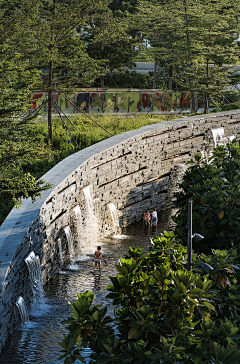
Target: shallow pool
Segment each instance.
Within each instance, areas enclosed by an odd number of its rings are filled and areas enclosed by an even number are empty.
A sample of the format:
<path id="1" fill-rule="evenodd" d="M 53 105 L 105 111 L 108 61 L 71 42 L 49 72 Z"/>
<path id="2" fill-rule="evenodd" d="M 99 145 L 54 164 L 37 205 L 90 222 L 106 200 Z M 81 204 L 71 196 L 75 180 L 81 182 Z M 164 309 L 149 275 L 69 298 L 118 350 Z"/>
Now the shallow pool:
<path id="1" fill-rule="evenodd" d="M 128 246 L 135 248 L 140 247 L 146 249 L 150 242 L 150 237 L 169 229 L 169 223 L 171 226 L 171 211 L 164 211 L 160 217 L 156 232 L 150 229 L 146 229 L 142 222 L 137 222 L 127 227 L 122 229 L 121 234 L 107 237 L 98 242 L 96 246 L 100 244 L 102 248 L 103 257 L 102 262 L 102 272 L 101 276 L 92 273 L 94 264 L 92 256 L 88 256 L 82 257 L 80 261 L 76 262 L 70 266 L 64 267 L 56 274 L 44 288 L 44 296 L 42 302 L 30 311 L 30 322 L 24 326 L 18 327 L 8 341 L 0 357 L 0 364 L 41 364 L 45 363 L 50 364 L 60 363 L 65 360 L 58 361 L 61 348 L 58 342 L 62 340 L 63 334 L 67 332 L 65 328 L 60 322 L 69 315 L 70 311 L 67 301 L 73 301 L 78 293 L 90 290 L 96 293 L 95 304 L 100 303 L 104 304 L 108 306 L 108 314 L 113 314 L 113 309 L 111 305 L 111 300 L 107 300 L 105 296 L 107 292 L 105 288 L 110 283 L 109 276 L 116 274 L 115 265 L 120 257 L 124 257 L 128 252 Z M 89 353 L 86 349 L 83 356 L 89 357 Z"/>

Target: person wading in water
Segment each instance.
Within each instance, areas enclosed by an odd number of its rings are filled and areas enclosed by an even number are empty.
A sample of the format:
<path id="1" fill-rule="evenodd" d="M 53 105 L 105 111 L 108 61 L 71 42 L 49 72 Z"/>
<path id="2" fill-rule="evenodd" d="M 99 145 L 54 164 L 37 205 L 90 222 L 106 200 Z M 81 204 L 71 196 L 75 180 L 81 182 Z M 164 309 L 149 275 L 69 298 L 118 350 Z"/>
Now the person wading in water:
<path id="1" fill-rule="evenodd" d="M 153 226 L 157 226 L 157 213 L 155 208 L 153 208 L 152 217 L 152 224 Z"/>
<path id="2" fill-rule="evenodd" d="M 101 261 L 102 257 L 101 246 L 98 246 L 97 249 L 94 254 L 95 264 L 93 271 L 95 270 L 95 267 L 96 269 L 98 264 L 99 266 L 99 271 L 101 274 Z"/>
<path id="3" fill-rule="evenodd" d="M 149 225 L 150 223 L 150 213 L 146 210 L 145 209 L 144 217 L 145 225 Z"/>

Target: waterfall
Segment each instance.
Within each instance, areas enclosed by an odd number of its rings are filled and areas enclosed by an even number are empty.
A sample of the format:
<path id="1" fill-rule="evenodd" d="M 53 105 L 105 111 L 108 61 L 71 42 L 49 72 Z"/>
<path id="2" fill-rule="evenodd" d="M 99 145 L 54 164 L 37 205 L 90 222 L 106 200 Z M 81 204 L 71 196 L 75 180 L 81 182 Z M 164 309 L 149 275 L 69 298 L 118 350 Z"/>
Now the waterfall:
<path id="1" fill-rule="evenodd" d="M 16 305 L 18 308 L 20 314 L 21 320 L 23 324 L 27 323 L 29 320 L 27 309 L 25 302 L 22 296 L 19 296 L 18 300 L 16 301 Z"/>
<path id="2" fill-rule="evenodd" d="M 85 196 L 86 210 L 86 215 L 83 234 L 84 236 L 82 240 L 81 247 L 81 252 L 83 252 L 86 254 L 91 253 L 91 254 L 96 250 L 98 239 L 99 232 L 98 221 L 94 211 L 94 204 L 92 194 L 92 186 L 90 185 L 83 188 L 84 198 Z"/>
<path id="3" fill-rule="evenodd" d="M 214 146 L 217 147 L 217 145 L 226 145 L 226 139 L 224 133 L 224 128 L 223 127 L 214 129 L 211 130 L 212 132 L 214 142 Z"/>
<path id="4" fill-rule="evenodd" d="M 43 294 L 42 280 L 40 263 L 39 256 L 35 256 L 35 254 L 33 251 L 26 257 L 25 261 L 27 265 L 29 273 L 33 295 L 33 299 L 34 303 L 36 303 L 42 300 Z"/>
<path id="5" fill-rule="evenodd" d="M 117 211 L 115 205 L 112 203 L 108 203 L 107 205 L 109 209 L 111 216 L 114 230 L 115 232 L 118 227 L 119 229 L 119 220 Z"/>
<path id="6" fill-rule="evenodd" d="M 203 151 L 205 150 L 201 151 L 202 161 L 205 162 L 206 160 L 207 155 L 205 151 Z"/>
<path id="7" fill-rule="evenodd" d="M 69 251 L 70 259 L 72 261 L 74 256 L 73 241 L 70 227 L 68 226 L 64 228 L 64 232 L 65 232 L 67 238 Z"/>
<path id="8" fill-rule="evenodd" d="M 61 265 L 63 265 L 63 261 L 62 250 L 61 240 L 59 237 L 58 242 L 59 252 L 61 263 Z"/>
<path id="9" fill-rule="evenodd" d="M 79 205 L 78 205 L 72 210 L 74 210 L 76 218 L 76 225 L 78 236 L 79 236 L 83 229 L 82 228 L 82 219 L 81 210 Z"/>
<path id="10" fill-rule="evenodd" d="M 228 138 L 231 143 L 236 137 L 233 135 L 234 136 L 229 136 Z"/>

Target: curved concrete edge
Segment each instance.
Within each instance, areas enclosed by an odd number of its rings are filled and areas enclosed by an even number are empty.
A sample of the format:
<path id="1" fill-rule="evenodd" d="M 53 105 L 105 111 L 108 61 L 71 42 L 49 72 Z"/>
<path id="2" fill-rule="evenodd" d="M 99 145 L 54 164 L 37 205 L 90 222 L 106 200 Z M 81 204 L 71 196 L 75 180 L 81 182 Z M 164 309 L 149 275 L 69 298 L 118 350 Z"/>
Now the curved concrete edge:
<path id="1" fill-rule="evenodd" d="M 210 153 L 214 145 L 214 129 L 224 130 L 226 138 L 234 135 L 240 141 L 240 110 L 229 112 L 183 118 L 150 125 L 112 137 L 72 155 L 62 161 L 43 176 L 45 181 L 54 185 L 51 189 L 43 192 L 41 197 L 37 198 L 34 205 L 30 199 L 23 201 L 22 210 L 12 210 L 3 224 L 0 228 L 0 330 L 0 353 L 10 334 L 14 332 L 14 327 L 19 324 L 19 314 L 15 304 L 20 294 L 30 307 L 32 294 L 30 276 L 25 259 L 32 250 L 40 257 L 42 280 L 44 285 L 61 266 L 61 261 L 58 239 L 60 239 L 64 265 L 69 263 L 69 248 L 64 228 L 69 225 L 76 240 L 78 236 L 78 229 L 76 217 L 74 210 L 76 206 L 80 207 L 83 220 L 87 218 L 86 187 L 90 187 L 87 191 L 92 190 L 92 196 L 95 212 L 99 219 L 100 224 L 99 228 L 100 234 L 106 235 L 112 232 L 112 218 L 108 208 L 109 203 L 113 203 L 117 210 L 120 225 L 124 226 L 141 217 L 144 210 L 154 206 L 159 210 L 166 208 L 172 203 L 169 197 L 179 181 L 180 182 L 185 169 L 185 163 L 194 158 L 194 153 Z"/>
<path id="2" fill-rule="evenodd" d="M 60 162 L 56 165 L 44 175 L 40 177 L 50 184 L 54 184 L 52 188 L 42 192 L 41 197 L 37 197 L 35 203 L 32 203 L 31 199 L 24 199 L 20 210 L 13 208 L 3 223 L 0 228 L 0 289 L 8 268 L 16 250 L 20 242 L 26 233 L 27 230 L 37 216 L 42 206 L 51 196 L 57 186 L 76 170 L 76 167 L 87 161 L 87 160 L 95 155 L 137 135 L 168 126 L 174 125 L 178 123 L 182 123 L 184 119 L 179 119 L 172 121 L 167 121 L 142 127 L 142 128 L 133 130 L 111 137 L 71 155 Z"/>
<path id="3" fill-rule="evenodd" d="M 161 122 L 156 124 L 152 124 L 111 137 L 89 147 L 73 154 L 60 162 L 45 174 L 42 178 L 48 183 L 53 184 L 51 189 L 42 192 L 41 197 L 36 198 L 36 202 L 33 204 L 30 198 L 26 200 L 23 200 L 22 206 L 20 210 L 14 209 L 11 211 L 0 228 L 0 293 L 1 291 L 1 286 L 9 266 L 17 248 L 32 222 L 38 218 L 39 212 L 43 205 L 51 196 L 59 184 L 65 180 L 69 175 L 74 173 L 79 166 L 90 158 L 122 142 L 133 138 L 138 135 L 165 128 L 172 127 L 185 122 L 191 122 L 203 119 L 212 119 L 216 117 L 231 117 L 231 115 L 239 114 L 240 110 L 228 111 L 230 112 L 194 116 Z"/>

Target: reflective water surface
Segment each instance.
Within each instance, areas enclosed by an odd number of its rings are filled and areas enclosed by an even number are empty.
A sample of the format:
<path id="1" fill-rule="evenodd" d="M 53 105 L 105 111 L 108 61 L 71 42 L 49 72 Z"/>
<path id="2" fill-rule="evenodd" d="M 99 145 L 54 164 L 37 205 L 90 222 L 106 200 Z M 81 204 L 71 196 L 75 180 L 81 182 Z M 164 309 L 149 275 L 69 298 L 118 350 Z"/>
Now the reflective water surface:
<path id="1" fill-rule="evenodd" d="M 149 238 L 164 231 L 169 229 L 170 213 L 165 211 L 159 217 L 159 221 L 156 232 L 144 227 L 143 222 L 137 222 L 127 227 L 122 229 L 121 234 L 107 237 L 98 242 L 101 246 L 103 255 L 102 264 L 102 275 L 92 273 L 94 264 L 92 256 L 85 256 L 70 266 L 66 267 L 52 278 L 50 282 L 44 288 L 44 297 L 43 302 L 29 313 L 29 323 L 16 329 L 14 333 L 9 340 L 0 357 L 0 364 L 28 364 L 32 363 L 39 364 L 45 363 L 50 364 L 61 363 L 65 360 L 58 361 L 61 348 L 58 342 L 62 340 L 63 335 L 67 332 L 65 328 L 61 323 L 70 313 L 68 301 L 73 301 L 78 293 L 90 290 L 96 293 L 95 304 L 104 304 L 108 306 L 108 314 L 113 314 L 113 309 L 111 305 L 111 300 L 107 300 L 105 296 L 107 292 L 105 287 L 110 284 L 109 276 L 116 274 L 115 265 L 120 257 L 124 257 L 128 252 L 128 246 L 135 248 L 140 247 L 146 249 L 150 242 Z M 87 349 L 84 354 L 86 358 L 90 355 Z"/>

